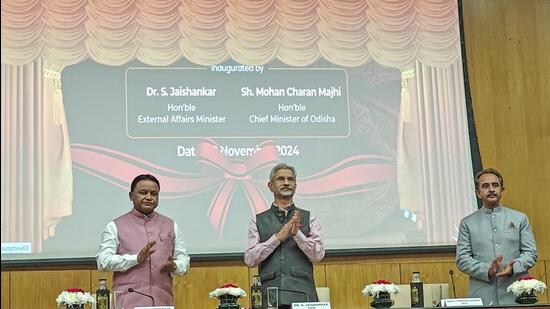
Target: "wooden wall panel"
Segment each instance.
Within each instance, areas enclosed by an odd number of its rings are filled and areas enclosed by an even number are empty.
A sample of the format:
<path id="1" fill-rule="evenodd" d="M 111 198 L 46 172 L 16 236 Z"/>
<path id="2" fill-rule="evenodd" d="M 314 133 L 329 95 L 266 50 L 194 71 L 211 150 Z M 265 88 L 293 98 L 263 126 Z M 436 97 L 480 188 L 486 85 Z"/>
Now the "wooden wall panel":
<path id="1" fill-rule="evenodd" d="M 314 278 L 316 286 L 321 287 L 322 287 L 326 286 L 325 273 L 325 265 L 321 263 L 316 263 L 318 264 L 314 264 Z M 252 267 L 254 268 L 249 268 L 249 282 L 250 286 L 252 284 L 253 276 L 258 274 L 258 268 L 256 267 Z M 248 289 L 244 289 L 249 293 L 249 285 Z"/>
<path id="2" fill-rule="evenodd" d="M 541 261 L 540 263 L 544 262 L 545 268 L 545 282 L 548 288 L 547 288 L 546 292 L 547 302 L 550 302 L 550 260 L 545 260 L 547 261 Z"/>
<path id="3" fill-rule="evenodd" d="M 1 277 L 1 285 L 2 283 L 1 292 L 1 296 L 2 294 L 1 301 L 1 309 L 10 309 L 10 296 L 9 298 L 10 292 L 10 272 L 2 272 Z"/>
<path id="4" fill-rule="evenodd" d="M 247 297 L 239 300 L 239 305 L 248 307 L 249 300 L 248 293 L 248 288 L 250 284 L 248 267 L 237 265 L 232 266 L 199 266 L 192 267 L 188 273 L 182 277 L 177 277 L 174 281 L 174 295 L 176 308 L 215 308 L 219 302 L 215 299 L 209 299 L 208 294 L 216 288 L 227 282 L 233 283 L 244 289 L 247 293 Z"/>
<path id="5" fill-rule="evenodd" d="M 399 282 L 400 278 L 399 268 L 399 264 L 395 263 L 364 263 L 342 264 L 326 264 L 326 279 L 327 285 L 330 289 L 331 301 L 331 307 L 335 309 L 368 308 L 370 300 L 362 295 L 362 291 L 367 284 L 379 279 L 385 279 L 394 282 Z"/>
<path id="6" fill-rule="evenodd" d="M 317 263 L 319 264 L 314 264 L 314 277 L 315 283 L 317 287 L 322 287 L 326 286 L 326 279 L 325 275 L 326 269 L 325 264 L 321 264 Z"/>
<path id="7" fill-rule="evenodd" d="M 449 270 L 453 269 L 456 286 L 457 297 L 467 297 L 467 276 L 456 270 L 453 260 L 448 257 L 439 258 L 420 256 L 413 258 L 409 255 L 395 255 L 390 257 L 364 258 L 331 258 L 315 266 L 315 275 L 318 282 L 324 281 L 330 289 L 332 309 L 368 308 L 371 299 L 364 297 L 361 292 L 365 285 L 377 279 L 385 279 L 398 284 L 409 284 L 412 272 L 420 271 L 424 283 L 447 283 L 451 286 Z M 97 278 L 104 277 L 110 282 L 110 273 L 103 273 L 87 269 L 83 270 L 22 271 L 2 272 L 2 309 L 29 308 L 55 308 L 55 299 L 61 290 L 70 287 L 79 287 L 93 292 L 97 287 Z M 249 293 L 250 277 L 258 269 L 246 267 L 239 262 L 211 262 L 193 266 L 189 274 L 182 277 L 177 277 L 174 281 L 174 292 L 176 308 L 216 308 L 217 300 L 208 298 L 208 293 L 224 282 L 236 283 Z M 529 273 L 550 286 L 550 261 L 540 261 Z M 540 303 L 548 303 L 548 291 L 540 296 Z M 247 307 L 250 299 L 247 297 L 240 300 L 241 305 Z M 10 281 L 10 272 L 12 285 L 8 288 Z"/>
<path id="8" fill-rule="evenodd" d="M 57 271 L 15 271 L 11 272 L 11 282 L 10 301 L 12 309 L 21 308 L 57 308 L 56 299 L 60 292 L 68 288 L 76 288 L 89 289 L 90 277 L 90 270 L 59 270 Z"/>
<path id="9" fill-rule="evenodd" d="M 505 0 L 464 0 L 464 25 L 468 67 L 475 120 L 482 160 L 485 167 L 495 167 L 503 173 L 506 190 L 504 194 L 503 203 L 526 213 L 529 217 L 535 234 L 540 259 L 550 259 L 550 225 L 545 223 L 550 221 L 550 214 L 546 205 L 550 197 L 550 161 L 547 156 L 550 151 L 550 73 L 550 58 L 548 54 L 550 45 L 550 0 Z"/>
<path id="10" fill-rule="evenodd" d="M 95 270 L 91 270 L 90 281 L 90 290 L 93 294 L 98 289 L 98 285 L 99 281 L 100 278 L 105 279 L 107 279 L 107 283 L 108 287 L 111 292 L 113 291 L 112 285 L 112 281 L 113 273 L 111 272 L 106 272 Z"/>
<path id="11" fill-rule="evenodd" d="M 408 284 L 411 280 L 412 272 L 420 272 L 422 281 L 425 283 L 445 283 L 449 284 L 449 291 L 450 297 L 453 297 L 452 284 L 451 276 L 448 271 L 453 270 L 453 276 L 455 284 L 456 293 L 456 297 L 467 297 L 468 289 L 468 276 L 457 270 L 455 263 L 452 261 L 426 262 L 418 261 L 416 262 L 409 262 L 401 263 L 401 284 Z"/>
<path id="12" fill-rule="evenodd" d="M 548 263 L 548 261 L 539 261 L 533 268 L 529 270 L 529 274 L 539 280 L 545 282 L 550 287 L 547 275 L 546 274 L 546 263 Z M 539 295 L 539 303 L 548 303 L 549 301 L 547 292 L 546 290 L 544 294 Z"/>

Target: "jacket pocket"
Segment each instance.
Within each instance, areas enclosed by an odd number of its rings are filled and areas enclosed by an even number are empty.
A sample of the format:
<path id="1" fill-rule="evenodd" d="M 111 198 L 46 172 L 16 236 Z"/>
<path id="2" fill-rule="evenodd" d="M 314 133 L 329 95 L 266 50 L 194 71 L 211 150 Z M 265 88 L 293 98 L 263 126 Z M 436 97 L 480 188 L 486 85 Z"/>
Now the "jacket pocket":
<path id="1" fill-rule="evenodd" d="M 260 274 L 260 281 L 262 282 L 272 280 L 275 278 L 275 272 L 266 272 L 268 273 Z"/>
<path id="2" fill-rule="evenodd" d="M 295 267 L 291 267 L 291 272 L 292 276 L 297 277 L 302 277 L 309 278 L 310 276 L 311 275 L 307 272 L 301 269 Z"/>

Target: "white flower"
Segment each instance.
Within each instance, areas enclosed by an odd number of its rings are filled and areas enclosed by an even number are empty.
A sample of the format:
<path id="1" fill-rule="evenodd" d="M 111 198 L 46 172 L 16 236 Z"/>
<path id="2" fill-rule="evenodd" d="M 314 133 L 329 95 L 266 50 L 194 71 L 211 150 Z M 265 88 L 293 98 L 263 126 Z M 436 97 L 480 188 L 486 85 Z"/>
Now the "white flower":
<path id="1" fill-rule="evenodd" d="M 507 288 L 507 292 L 511 292 L 517 297 L 524 293 L 542 293 L 548 287 L 542 282 L 533 278 L 529 279 L 518 280 L 514 282 Z"/>
<path id="2" fill-rule="evenodd" d="M 95 303 L 95 299 L 94 298 L 90 293 L 86 292 L 74 292 L 63 291 L 56 299 L 58 306 L 65 305 L 78 305 L 91 303 L 91 304 Z"/>
<path id="3" fill-rule="evenodd" d="M 386 292 L 392 294 L 397 294 L 401 291 L 397 285 L 387 282 L 389 283 L 379 284 L 373 283 L 366 286 L 365 287 L 362 291 L 365 296 L 374 296 L 378 297 L 379 293 L 382 292 Z"/>
<path id="4" fill-rule="evenodd" d="M 229 295 L 237 297 L 237 298 L 242 297 L 246 297 L 246 292 L 242 289 L 238 287 L 231 284 L 227 284 L 219 288 L 217 288 L 213 291 L 209 293 L 209 298 L 219 298 L 220 296 Z"/>

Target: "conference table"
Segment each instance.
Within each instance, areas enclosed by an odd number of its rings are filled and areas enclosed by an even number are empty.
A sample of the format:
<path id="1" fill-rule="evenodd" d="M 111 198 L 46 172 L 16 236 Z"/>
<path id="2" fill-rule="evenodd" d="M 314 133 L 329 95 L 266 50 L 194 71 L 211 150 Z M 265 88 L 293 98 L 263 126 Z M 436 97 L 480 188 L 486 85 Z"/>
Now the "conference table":
<path id="1" fill-rule="evenodd" d="M 449 308 L 462 309 L 483 308 L 550 308 L 550 304 L 541 304 L 525 305 L 521 305 L 517 304 L 519 305 L 504 305 L 488 306 L 474 307 L 470 306 L 466 307 L 447 307 Z M 398 307 L 394 305 L 390 308 L 393 309 L 411 309 L 432 308 L 442 308 L 440 307 L 428 307 L 430 306 L 422 307 Z M 370 309 L 370 306 L 366 307 Z"/>

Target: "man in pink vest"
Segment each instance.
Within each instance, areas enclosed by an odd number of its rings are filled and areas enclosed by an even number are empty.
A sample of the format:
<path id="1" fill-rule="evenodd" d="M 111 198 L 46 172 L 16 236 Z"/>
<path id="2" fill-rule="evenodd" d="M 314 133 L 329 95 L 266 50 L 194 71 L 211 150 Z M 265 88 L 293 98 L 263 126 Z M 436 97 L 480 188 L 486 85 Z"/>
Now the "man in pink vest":
<path id="1" fill-rule="evenodd" d="M 113 290 L 122 292 L 123 296 L 116 300 L 119 308 L 132 309 L 137 306 L 168 306 L 174 304 L 172 290 L 172 277 L 182 275 L 188 270 L 190 259 L 184 244 L 182 233 L 175 221 L 154 211 L 158 204 L 160 186 L 159 182 L 153 175 L 138 175 L 132 182 L 129 197 L 135 207 L 131 211 L 109 222 L 102 236 L 102 240 L 97 257 L 97 263 L 99 271 L 113 271 Z"/>

